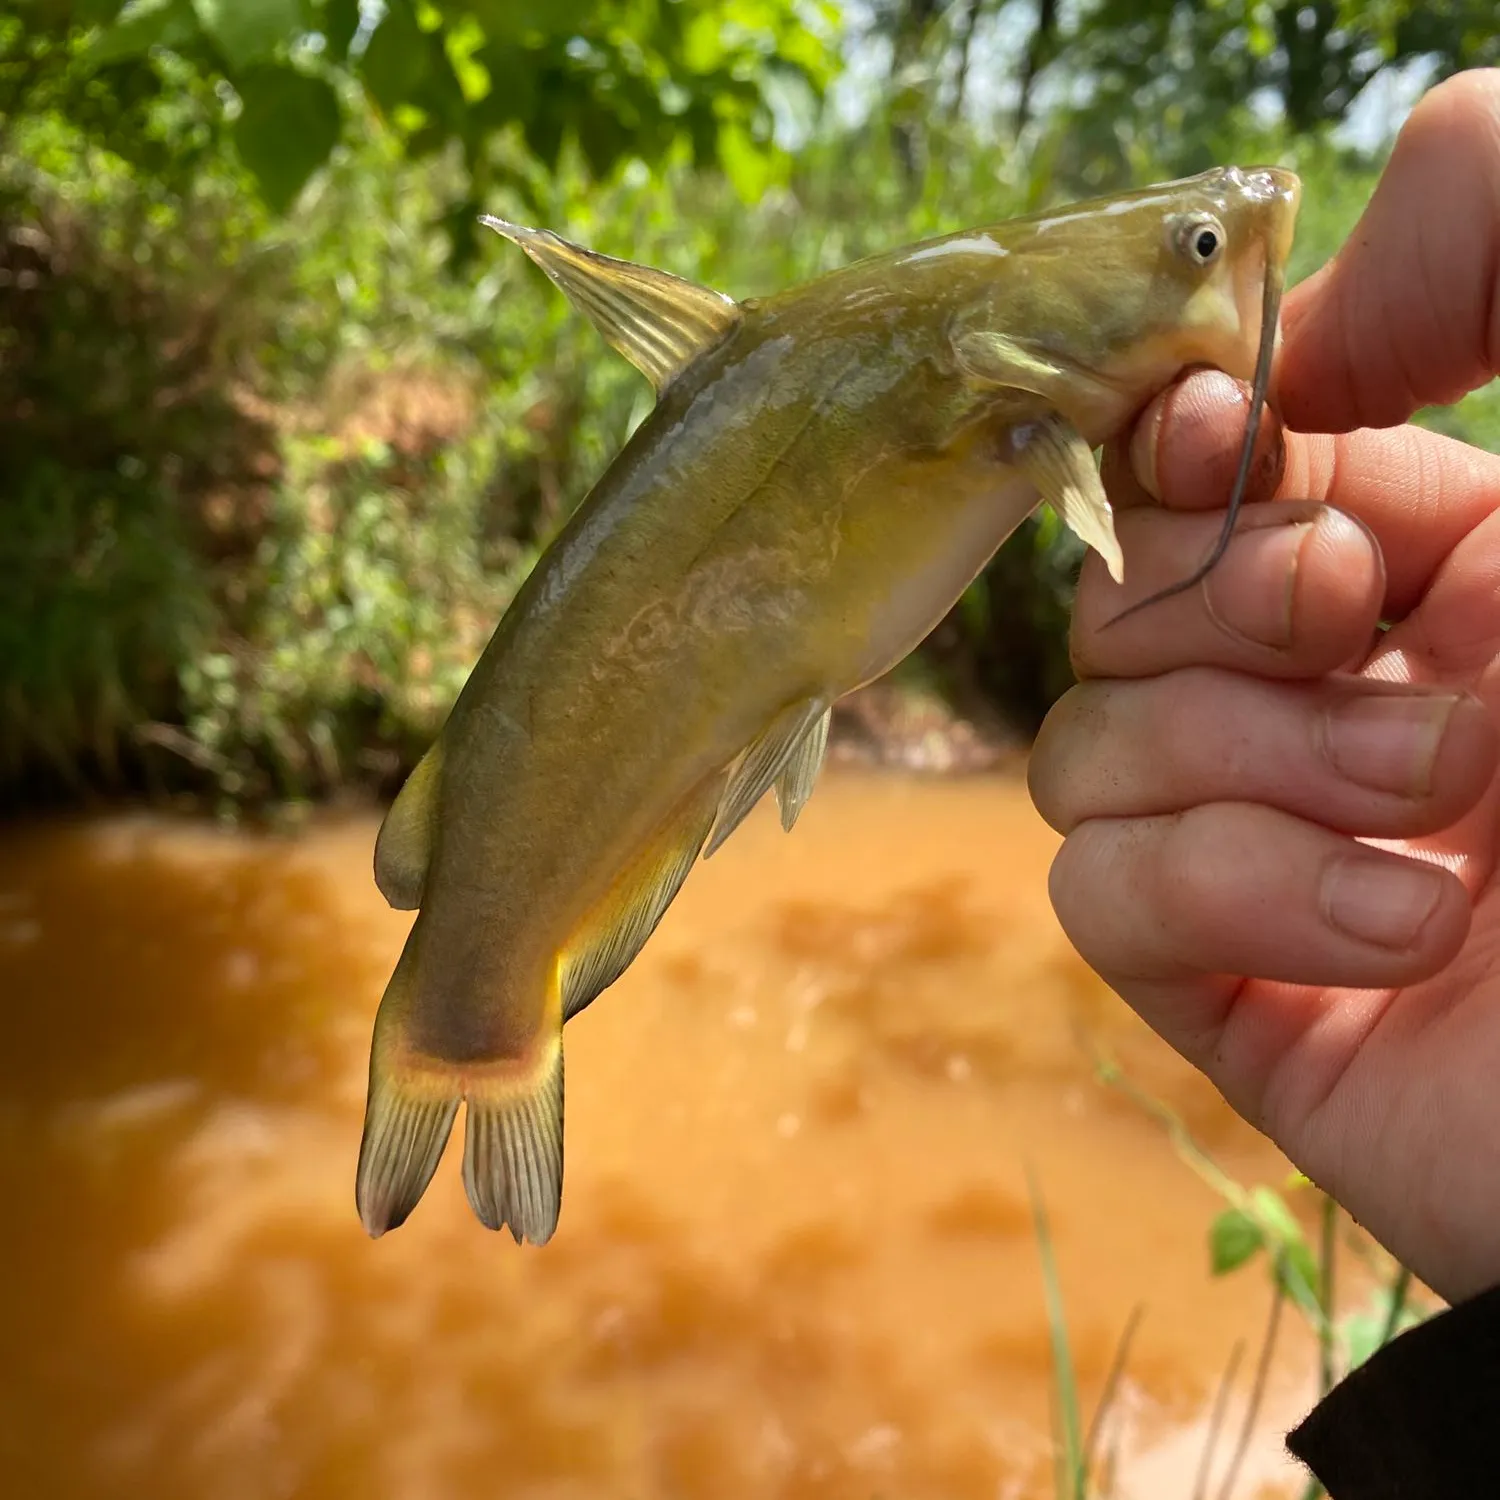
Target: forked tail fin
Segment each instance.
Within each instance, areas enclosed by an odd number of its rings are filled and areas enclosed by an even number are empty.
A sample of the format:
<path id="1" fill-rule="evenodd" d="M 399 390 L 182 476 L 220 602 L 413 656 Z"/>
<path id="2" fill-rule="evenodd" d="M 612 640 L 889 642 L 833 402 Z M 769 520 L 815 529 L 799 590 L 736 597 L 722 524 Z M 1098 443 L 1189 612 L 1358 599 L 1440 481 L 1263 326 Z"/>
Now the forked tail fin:
<path id="1" fill-rule="evenodd" d="M 357 1171 L 356 1198 L 361 1222 L 373 1238 L 403 1223 L 426 1190 L 444 1151 L 460 1100 L 459 1092 L 438 1093 L 429 1078 L 410 1080 L 383 1066 L 378 1043 L 372 1054 L 366 1117 Z"/>
<path id="2" fill-rule="evenodd" d="M 402 1224 L 422 1197 L 444 1152 L 460 1101 L 468 1100 L 463 1176 L 467 1195 L 477 1217 L 490 1229 L 509 1228 L 515 1240 L 543 1244 L 552 1236 L 559 1218 L 563 1161 L 563 1083 L 561 1019 L 552 1005 L 545 1030 L 524 1060 L 466 1068 L 416 1053 L 405 1044 L 410 968 L 403 958 L 389 984 L 377 1017 L 371 1055 L 368 1099 L 356 1181 L 356 1202 L 363 1225 L 373 1238 Z"/>
<path id="3" fill-rule="evenodd" d="M 507 1226 L 516 1242 L 547 1243 L 559 1219 L 563 1166 L 563 1066 L 561 1025 L 548 1041 L 539 1045 L 536 1065 L 529 1073 L 472 1087 L 468 1095 L 463 1180 L 470 1204 L 478 1218 L 492 1230 Z"/>

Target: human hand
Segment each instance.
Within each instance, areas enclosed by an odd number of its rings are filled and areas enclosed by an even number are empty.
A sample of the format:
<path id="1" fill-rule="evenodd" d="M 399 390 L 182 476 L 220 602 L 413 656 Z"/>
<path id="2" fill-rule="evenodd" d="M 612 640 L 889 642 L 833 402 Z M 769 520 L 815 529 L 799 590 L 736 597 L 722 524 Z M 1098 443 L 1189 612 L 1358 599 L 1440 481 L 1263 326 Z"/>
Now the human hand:
<path id="1" fill-rule="evenodd" d="M 1288 295 L 1273 391 L 1288 430 L 1269 422 L 1256 491 L 1225 559 L 1200 587 L 1105 629 L 1122 607 L 1190 572 L 1218 532 L 1244 426 L 1246 393 L 1222 374 L 1196 373 L 1158 399 L 1104 464 L 1127 565 L 1123 589 L 1091 557 L 1081 580 L 1071 642 L 1080 683 L 1053 708 L 1034 747 L 1029 780 L 1038 809 L 1066 837 L 1052 870 L 1051 895 L 1063 926 L 1084 957 L 1167 1040 L 1208 1075 L 1229 1100 L 1434 1289 L 1455 1300 L 1500 1282 L 1500 666 L 1500 458 L 1406 425 L 1418 405 L 1449 402 L 1500 372 L 1500 70 L 1463 74 L 1432 90 L 1410 116 L 1367 213 L 1336 261 Z"/>

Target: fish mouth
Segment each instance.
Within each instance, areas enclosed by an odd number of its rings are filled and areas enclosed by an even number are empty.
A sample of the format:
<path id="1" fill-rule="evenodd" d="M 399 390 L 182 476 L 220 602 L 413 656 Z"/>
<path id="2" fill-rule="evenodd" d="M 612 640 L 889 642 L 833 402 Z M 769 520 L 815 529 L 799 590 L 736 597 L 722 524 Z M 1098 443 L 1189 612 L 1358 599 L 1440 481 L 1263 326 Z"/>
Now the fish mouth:
<path id="1" fill-rule="evenodd" d="M 1283 275 L 1290 252 L 1297 214 L 1300 206 L 1302 186 L 1297 174 L 1285 168 L 1268 167 L 1254 169 L 1245 175 L 1246 195 L 1263 207 L 1267 233 L 1267 260 L 1270 267 Z"/>
<path id="2" fill-rule="evenodd" d="M 1301 181 L 1295 172 L 1277 166 L 1228 170 L 1240 199 L 1254 205 L 1253 251 L 1245 255 L 1235 274 L 1233 293 L 1238 315 L 1241 348 L 1247 368 L 1235 373 L 1244 380 L 1250 377 L 1263 341 L 1262 323 L 1268 309 L 1279 304 L 1279 291 L 1284 286 L 1301 194 Z M 1274 283 L 1277 295 L 1268 298 L 1269 286 Z"/>

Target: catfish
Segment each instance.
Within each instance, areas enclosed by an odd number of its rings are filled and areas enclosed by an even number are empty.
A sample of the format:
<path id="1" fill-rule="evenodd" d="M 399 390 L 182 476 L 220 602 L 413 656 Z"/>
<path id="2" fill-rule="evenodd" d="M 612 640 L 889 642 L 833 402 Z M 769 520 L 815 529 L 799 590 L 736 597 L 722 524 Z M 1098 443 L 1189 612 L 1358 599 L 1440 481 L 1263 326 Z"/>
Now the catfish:
<path id="1" fill-rule="evenodd" d="M 1231 168 L 950 235 L 860 261 L 793 289 L 746 301 L 489 216 L 482 221 L 523 250 L 653 384 L 658 402 L 545 552 L 509 606 L 437 737 L 394 801 L 376 841 L 375 880 L 392 907 L 418 912 L 376 1016 L 356 1194 L 362 1224 L 375 1237 L 405 1221 L 433 1177 L 461 1103 L 467 1106 L 462 1179 L 481 1223 L 542 1245 L 558 1225 L 563 1173 L 563 1028 L 631 965 L 699 858 L 712 855 L 770 790 L 790 831 L 815 787 L 835 701 L 899 663 L 941 620 L 1007 537 L 1044 500 L 1121 581 L 1124 565 L 1094 453 L 1186 368 L 1205 364 L 1254 383 L 1250 428 L 1228 524 L 1199 578 L 1228 544 L 1253 445 L 1301 187 L 1289 170 Z"/>

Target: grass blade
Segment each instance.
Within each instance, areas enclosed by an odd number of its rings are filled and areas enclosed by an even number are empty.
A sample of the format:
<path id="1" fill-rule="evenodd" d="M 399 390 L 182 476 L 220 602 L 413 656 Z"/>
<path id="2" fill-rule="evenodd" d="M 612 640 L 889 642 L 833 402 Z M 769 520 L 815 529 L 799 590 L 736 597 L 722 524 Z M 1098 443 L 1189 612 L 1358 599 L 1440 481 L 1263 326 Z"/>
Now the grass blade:
<path id="1" fill-rule="evenodd" d="M 1083 1468 L 1086 1482 L 1094 1470 L 1094 1461 L 1103 1429 L 1114 1402 L 1132 1342 L 1143 1313 L 1143 1305 L 1137 1304 L 1131 1312 L 1116 1348 L 1083 1448 Z"/>
<path id="2" fill-rule="evenodd" d="M 1053 1365 L 1057 1424 L 1056 1445 L 1057 1494 L 1060 1500 L 1086 1500 L 1087 1478 L 1075 1372 L 1067 1330 L 1064 1307 L 1049 1224 L 1034 1174 L 1028 1169 L 1027 1174 L 1042 1270 Z"/>
<path id="3" fill-rule="evenodd" d="M 1191 1500 L 1207 1500 L 1213 1458 L 1225 1418 L 1229 1394 L 1245 1346 L 1238 1340 L 1233 1347 L 1217 1389 Z"/>
<path id="4" fill-rule="evenodd" d="M 1229 1500 L 1248 1449 L 1252 1433 L 1264 1396 L 1277 1337 L 1281 1310 L 1286 1296 L 1281 1278 L 1276 1277 L 1268 1323 L 1239 1439 L 1219 1493 L 1219 1500 Z"/>
<path id="5" fill-rule="evenodd" d="M 1333 1197 L 1325 1193 L 1322 1201 L 1320 1286 L 1322 1318 L 1318 1331 L 1320 1358 L 1320 1393 L 1325 1396 L 1331 1391 L 1335 1382 L 1334 1357 L 1335 1278 L 1337 1205 Z"/>
<path id="6" fill-rule="evenodd" d="M 1405 1310 L 1412 1280 L 1412 1273 L 1408 1267 L 1401 1265 L 1398 1269 L 1390 1294 L 1390 1303 L 1377 1348 L 1382 1348 L 1390 1342 L 1394 1336 L 1402 1315 Z"/>

